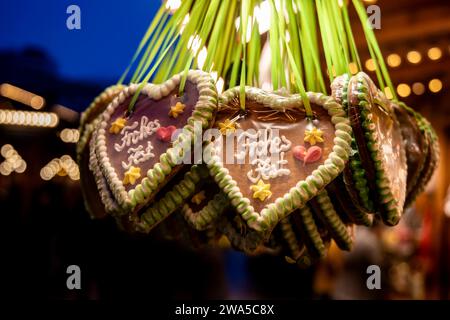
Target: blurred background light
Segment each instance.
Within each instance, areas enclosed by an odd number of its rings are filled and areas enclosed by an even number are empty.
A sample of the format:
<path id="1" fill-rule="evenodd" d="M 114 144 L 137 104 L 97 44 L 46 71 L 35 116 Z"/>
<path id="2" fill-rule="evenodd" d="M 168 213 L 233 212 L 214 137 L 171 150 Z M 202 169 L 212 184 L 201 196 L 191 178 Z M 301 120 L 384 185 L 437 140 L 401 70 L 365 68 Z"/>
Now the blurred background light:
<path id="1" fill-rule="evenodd" d="M 435 93 L 439 92 L 442 88 L 442 82 L 438 79 L 432 79 L 429 83 L 428 87 L 431 92 Z"/>
<path id="2" fill-rule="evenodd" d="M 59 121 L 58 117 L 55 113 L 45 112 L 24 111 L 20 111 L 4 109 L 0 109 L 0 124 L 13 125 L 25 126 L 44 127 L 56 127 Z"/>
<path id="3" fill-rule="evenodd" d="M 407 54 L 407 59 L 410 63 L 415 64 L 419 63 L 421 61 L 422 57 L 420 52 L 413 50 L 414 51 L 409 51 Z"/>
<path id="4" fill-rule="evenodd" d="M 406 97 L 410 95 L 411 91 L 411 90 L 410 86 L 404 83 L 402 83 L 397 86 L 397 93 L 402 97 Z"/>
<path id="5" fill-rule="evenodd" d="M 374 62 L 373 59 L 367 59 L 365 63 L 365 66 L 368 71 L 375 71 L 376 67 Z"/>
<path id="6" fill-rule="evenodd" d="M 422 95 L 425 91 L 425 87 L 423 83 L 419 82 L 415 82 L 412 86 L 412 90 L 415 95 Z"/>
<path id="7" fill-rule="evenodd" d="M 395 67 L 393 68 L 400 66 L 402 60 L 401 59 L 400 55 L 393 53 L 394 54 L 389 54 L 387 57 L 387 62 L 390 67 Z"/>
<path id="8" fill-rule="evenodd" d="M 29 106 L 37 110 L 41 109 L 45 105 L 45 101 L 42 97 L 28 91 L 7 83 L 0 84 L 0 94 L 5 97 L 16 101 Z"/>
<path id="9" fill-rule="evenodd" d="M 429 49 L 427 53 L 429 58 L 429 59 L 433 60 L 437 60 L 441 58 L 442 56 L 442 50 L 440 48 L 436 47 L 433 47 Z"/>

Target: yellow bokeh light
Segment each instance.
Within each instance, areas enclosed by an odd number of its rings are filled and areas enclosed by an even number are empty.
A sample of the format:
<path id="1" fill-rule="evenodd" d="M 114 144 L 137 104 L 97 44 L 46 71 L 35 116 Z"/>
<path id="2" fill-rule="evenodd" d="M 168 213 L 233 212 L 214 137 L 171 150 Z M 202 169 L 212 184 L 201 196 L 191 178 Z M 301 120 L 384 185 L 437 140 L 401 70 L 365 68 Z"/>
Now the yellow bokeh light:
<path id="1" fill-rule="evenodd" d="M 400 56 L 400 55 L 394 53 L 387 56 L 387 62 L 390 67 L 395 67 L 393 68 L 400 66 L 402 60 Z"/>
<path id="2" fill-rule="evenodd" d="M 367 61 L 366 59 L 365 65 L 366 69 L 370 71 L 375 71 L 376 68 L 375 63 L 373 60 L 374 59 L 368 59 Z"/>
<path id="3" fill-rule="evenodd" d="M 432 79 L 429 83 L 429 85 L 428 86 L 431 92 L 436 93 L 440 91 L 441 91 L 442 87 L 443 86 L 441 81 L 438 79 Z"/>
<path id="4" fill-rule="evenodd" d="M 410 95 L 411 91 L 411 89 L 409 85 L 402 83 L 397 86 L 397 93 L 402 97 L 406 97 Z"/>
<path id="5" fill-rule="evenodd" d="M 442 56 L 442 50 L 440 48 L 436 47 L 433 47 L 429 49 L 427 53 L 429 58 L 429 59 L 433 60 L 437 60 L 441 58 Z"/>
<path id="6" fill-rule="evenodd" d="M 40 109 L 44 106 L 45 102 L 45 100 L 41 97 L 36 95 L 32 97 L 30 101 L 30 106 L 35 109 Z"/>
<path id="7" fill-rule="evenodd" d="M 6 144 L 2 146 L 0 150 L 1 154 L 4 158 L 7 158 L 6 154 L 11 150 L 13 150 L 13 149 L 12 145 L 8 144 Z"/>
<path id="8" fill-rule="evenodd" d="M 59 123 L 59 118 L 56 113 L 50 112 L 20 111 L 4 109 L 0 109 L 0 124 L 16 125 L 25 126 L 50 127 L 54 127 Z"/>
<path id="9" fill-rule="evenodd" d="M 420 62 L 422 58 L 420 52 L 413 50 L 414 51 L 409 51 L 407 54 L 407 58 L 410 63 L 416 64 Z"/>
<path id="10" fill-rule="evenodd" d="M 350 61 L 349 66 L 350 73 L 354 75 L 355 74 L 358 72 L 358 68 L 356 63 L 352 62 L 351 63 Z"/>

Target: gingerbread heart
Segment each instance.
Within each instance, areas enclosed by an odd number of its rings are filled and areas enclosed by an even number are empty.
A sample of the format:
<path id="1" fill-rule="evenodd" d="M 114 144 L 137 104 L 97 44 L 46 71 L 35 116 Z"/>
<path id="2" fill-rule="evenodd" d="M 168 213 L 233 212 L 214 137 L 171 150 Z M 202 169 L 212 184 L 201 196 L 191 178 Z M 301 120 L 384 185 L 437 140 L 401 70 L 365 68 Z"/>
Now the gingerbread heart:
<path id="1" fill-rule="evenodd" d="M 315 119 L 307 119 L 300 95 L 282 96 L 247 86 L 245 94 L 245 113 L 239 104 L 239 88 L 231 89 L 222 94 L 215 126 L 223 135 L 221 140 L 217 138 L 205 148 L 205 154 L 211 154 L 208 165 L 211 174 L 220 187 L 228 196 L 232 205 L 249 227 L 259 232 L 266 232 L 267 236 L 275 225 L 294 210 L 302 207 L 343 170 L 350 153 L 351 128 L 342 107 L 331 98 L 322 94 L 308 93 Z M 321 155 L 312 157 L 314 161 L 299 165 L 294 153 L 294 146 L 304 145 L 308 148 L 316 146 L 322 150 Z M 226 141 L 233 136 L 234 142 L 231 150 Z"/>
<path id="2" fill-rule="evenodd" d="M 369 195 L 385 223 L 391 225 L 397 224 L 402 214 L 406 195 L 407 168 L 406 157 L 402 139 L 401 130 L 390 102 L 365 73 L 360 72 L 349 80 L 347 92 L 348 106 L 348 114 L 352 128 L 359 158 L 355 165 L 364 169 Z"/>
<path id="3" fill-rule="evenodd" d="M 177 75 L 160 85 L 148 84 L 139 91 L 141 85 L 133 84 L 123 89 L 119 96 L 110 103 L 104 112 L 97 129 L 97 137 L 95 143 L 95 150 L 101 169 L 115 200 L 124 211 L 135 213 L 145 209 L 160 189 L 184 167 L 182 159 L 186 157 L 190 158 L 190 151 L 188 147 L 192 145 L 194 140 L 194 126 L 198 123 L 201 130 L 211 126 L 217 107 L 217 97 L 216 88 L 213 80 L 208 73 L 197 71 L 188 71 L 183 95 L 178 94 L 182 74 Z M 174 142 L 167 138 L 174 127 L 181 130 Z M 134 94 L 138 94 L 132 113 L 128 110 Z"/>

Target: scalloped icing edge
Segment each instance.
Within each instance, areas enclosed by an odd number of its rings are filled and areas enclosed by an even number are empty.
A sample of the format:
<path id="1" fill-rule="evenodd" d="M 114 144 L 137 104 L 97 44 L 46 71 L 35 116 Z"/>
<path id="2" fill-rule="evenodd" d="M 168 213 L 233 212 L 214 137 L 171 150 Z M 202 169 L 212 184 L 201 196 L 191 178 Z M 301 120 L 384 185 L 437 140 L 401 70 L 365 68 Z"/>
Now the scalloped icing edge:
<path id="1" fill-rule="evenodd" d="M 110 162 L 109 158 L 106 151 L 106 139 L 105 135 L 107 123 L 115 109 L 128 97 L 136 93 L 139 86 L 138 84 L 133 84 L 123 89 L 119 95 L 108 106 L 102 116 L 98 129 L 98 134 L 96 142 L 96 150 L 102 171 L 108 182 L 111 190 L 118 204 L 125 210 L 132 210 L 139 204 L 144 204 L 157 193 L 161 185 L 177 164 L 184 157 L 183 146 L 192 145 L 194 138 L 194 122 L 201 121 L 203 130 L 211 126 L 217 107 L 217 92 L 216 87 L 212 78 L 209 74 L 199 70 L 189 70 L 186 78 L 196 84 L 199 92 L 199 97 L 197 102 L 181 133 L 173 143 L 173 145 L 160 155 L 160 161 L 154 164 L 153 168 L 149 169 L 146 174 L 136 186 L 127 192 L 122 182 L 118 177 Z M 180 83 L 183 73 L 174 76 L 170 79 L 159 85 L 153 84 L 148 84 L 142 89 L 141 94 L 145 94 L 149 97 L 156 100 L 166 96 Z"/>
<path id="2" fill-rule="evenodd" d="M 300 181 L 284 195 L 265 207 L 260 213 L 255 212 L 248 199 L 243 196 L 235 180 L 228 174 L 228 170 L 224 168 L 218 157 L 213 156 L 207 164 L 211 175 L 219 186 L 228 196 L 235 209 L 247 223 L 249 227 L 259 232 L 264 232 L 267 236 L 279 221 L 295 210 L 302 207 L 322 189 L 342 172 L 349 157 L 352 130 L 348 118 L 341 105 L 332 98 L 323 94 L 307 92 L 308 98 L 311 102 L 324 108 L 330 116 L 335 128 L 334 146 L 327 159 L 304 180 Z M 303 104 L 299 95 L 293 95 L 289 97 L 284 97 L 251 87 L 246 87 L 246 99 L 251 99 L 270 106 L 275 109 L 284 110 L 291 108 L 298 108 Z M 239 95 L 239 87 L 228 90 L 222 94 L 220 104 L 225 104 Z M 207 154 L 216 154 L 212 142 L 205 147 Z"/>
<path id="3" fill-rule="evenodd" d="M 89 169 L 93 173 L 94 177 L 100 197 L 106 212 L 111 215 L 118 216 L 125 214 L 113 197 L 106 180 L 100 168 L 94 146 L 95 142 L 96 131 L 94 131 L 91 138 L 90 142 L 89 159 Z M 89 212 L 89 206 L 87 205 L 88 210 Z M 85 203 L 86 206 L 86 200 Z"/>
<path id="4" fill-rule="evenodd" d="M 89 120 L 92 113 L 96 112 L 100 105 L 107 103 L 109 104 L 120 92 L 125 87 L 122 85 L 112 85 L 104 90 L 101 94 L 97 96 L 81 115 L 80 120 L 80 124 L 78 129 L 79 133 L 79 140 L 76 147 L 77 161 L 79 158 L 79 156 L 87 145 L 90 139 L 91 134 L 95 129 L 98 124 L 101 117 L 101 113 L 93 119 Z M 107 104 L 103 107 L 106 108 Z"/>
<path id="5" fill-rule="evenodd" d="M 230 204 L 227 196 L 223 192 L 219 192 L 210 200 L 208 202 L 201 210 L 194 212 L 191 208 L 188 203 L 185 203 L 180 210 L 183 216 L 186 220 L 194 229 L 199 230 L 204 230 L 207 228 L 220 217 Z"/>
<path id="6" fill-rule="evenodd" d="M 290 252 L 290 256 L 285 256 L 285 258 L 288 263 L 297 264 L 298 267 L 305 268 L 309 267 L 313 264 L 313 259 L 307 250 L 306 245 L 302 243 L 301 248 L 299 245 L 300 242 L 294 231 L 291 223 L 288 216 L 280 221 L 280 227 L 282 236 L 287 245 Z"/>
<path id="7" fill-rule="evenodd" d="M 170 191 L 166 192 L 162 198 L 152 204 L 149 208 L 145 209 L 139 218 L 136 214 L 130 218 L 135 226 L 137 231 L 144 233 L 148 233 L 162 221 L 176 210 L 190 197 L 195 193 L 198 183 L 203 179 L 207 178 L 209 175 L 207 168 L 203 165 L 192 165 L 191 169 L 185 173 L 183 179 L 174 186 Z"/>
<path id="8" fill-rule="evenodd" d="M 348 165 L 351 171 L 352 175 L 352 180 L 354 180 L 352 185 L 356 188 L 359 199 L 361 203 L 357 205 L 362 205 L 363 209 L 370 212 L 374 212 L 373 205 L 369 196 L 370 193 L 366 177 L 366 173 L 365 169 L 361 166 L 357 166 L 354 162 L 355 160 L 361 162 L 358 149 L 356 143 L 354 143 L 354 139 L 352 139 L 351 148 L 352 146 L 352 153 L 349 160 Z M 343 109 L 348 113 L 348 87 L 350 80 L 350 75 L 344 73 L 342 76 L 344 80 L 341 90 L 342 90 L 341 97 L 340 97 Z M 366 215 L 366 212 L 361 214 Z M 367 194 L 367 197 L 363 196 Z M 355 144 L 355 147 L 352 145 Z"/>
<path id="9" fill-rule="evenodd" d="M 334 240 L 339 248 L 343 250 L 350 251 L 353 245 L 353 240 L 349 234 L 346 226 L 339 216 L 335 210 L 332 202 L 328 195 L 327 190 L 322 190 L 316 197 L 315 199 L 320 207 L 321 212 L 319 217 L 330 234 L 330 235 Z"/>
<path id="10" fill-rule="evenodd" d="M 79 139 L 76 145 L 76 159 L 81 171 L 85 170 L 80 165 L 81 155 L 90 144 L 95 129 L 98 124 L 103 110 L 99 110 L 99 108 L 105 109 L 110 102 L 118 95 L 123 88 L 123 85 L 113 85 L 108 87 L 100 94 L 96 97 L 81 115 L 79 129 L 78 127 L 79 135 Z M 89 151 L 88 165 L 89 164 L 88 170 L 94 174 L 94 178 L 101 197 L 105 197 L 101 200 L 106 212 L 115 210 L 114 205 L 112 205 L 105 195 L 105 192 L 100 191 L 104 187 L 99 188 L 98 179 L 95 175 L 96 173 L 91 168 L 91 155 Z M 91 218 L 96 217 L 90 205 L 87 201 L 85 197 L 83 197 L 83 203 Z M 98 115 L 92 119 L 90 119 L 92 114 L 98 111 L 101 111 Z M 81 186 L 83 195 L 91 191 L 83 189 L 83 183 Z M 98 167 L 97 163 L 93 163 L 93 167 Z M 105 207 L 105 203 L 108 203 L 108 208 Z"/>

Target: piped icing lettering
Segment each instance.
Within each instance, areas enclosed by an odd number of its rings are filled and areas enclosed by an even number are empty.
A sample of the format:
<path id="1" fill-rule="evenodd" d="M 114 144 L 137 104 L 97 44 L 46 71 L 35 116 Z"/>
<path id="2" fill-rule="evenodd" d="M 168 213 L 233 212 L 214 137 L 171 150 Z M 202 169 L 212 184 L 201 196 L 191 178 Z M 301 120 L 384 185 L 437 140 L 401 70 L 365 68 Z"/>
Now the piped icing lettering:
<path id="1" fill-rule="evenodd" d="M 129 168 L 134 164 L 134 165 L 138 165 L 138 164 L 146 161 L 155 156 L 153 152 L 152 153 L 153 147 L 150 141 L 147 141 L 147 146 L 144 150 L 144 145 L 140 145 L 136 148 L 130 147 L 127 152 L 130 154 L 128 158 L 128 162 L 126 162 L 122 161 L 122 166 L 125 170 Z"/>
<path id="2" fill-rule="evenodd" d="M 246 173 L 248 178 L 253 184 L 257 182 L 261 179 L 267 180 L 281 176 L 290 174 L 291 173 L 289 169 L 282 167 L 288 163 L 288 160 L 284 158 L 285 154 L 291 147 L 291 142 L 283 134 L 280 138 L 277 133 L 276 135 L 271 128 L 258 130 L 257 132 L 249 130 L 244 132 L 238 133 L 237 142 L 238 149 L 236 153 L 236 158 L 240 164 L 244 162 L 247 153 L 248 154 L 251 166 L 257 166 Z"/>
<path id="3" fill-rule="evenodd" d="M 114 144 L 114 148 L 117 152 L 121 152 L 125 147 L 129 147 L 133 144 L 136 144 L 141 141 L 145 139 L 154 133 L 160 126 L 159 120 L 157 119 L 150 121 L 145 115 L 141 119 L 139 128 L 137 131 L 136 129 L 140 123 L 137 121 L 133 122 L 133 124 L 129 126 L 124 127 L 121 132 L 122 137 L 121 140 L 122 144 Z"/>

